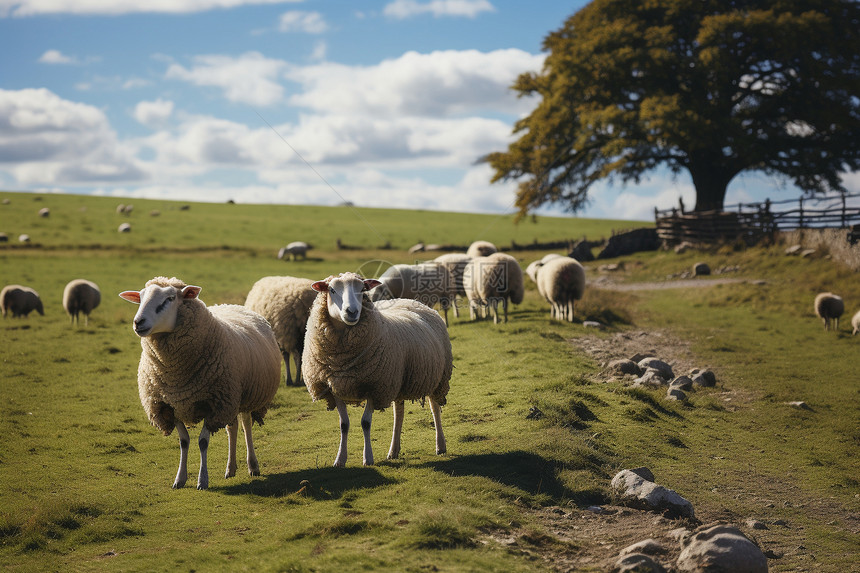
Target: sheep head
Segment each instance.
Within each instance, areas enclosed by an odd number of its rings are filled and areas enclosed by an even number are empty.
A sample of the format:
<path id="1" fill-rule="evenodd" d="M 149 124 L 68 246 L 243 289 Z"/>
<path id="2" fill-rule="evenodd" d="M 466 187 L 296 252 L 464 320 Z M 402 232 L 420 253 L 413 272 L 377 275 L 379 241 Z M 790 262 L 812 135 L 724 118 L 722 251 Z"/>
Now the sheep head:
<path id="1" fill-rule="evenodd" d="M 355 273 L 348 272 L 312 283 L 312 288 L 318 292 L 328 293 L 328 313 L 333 320 L 341 322 L 348 326 L 354 326 L 360 320 L 363 300 L 363 293 L 381 285 L 380 281 L 373 279 L 366 279 Z"/>
<path id="2" fill-rule="evenodd" d="M 133 330 L 139 337 L 146 337 L 155 334 L 171 332 L 175 328 L 179 306 L 186 300 L 196 299 L 202 287 L 191 285 L 179 286 L 175 284 L 155 284 L 151 281 L 140 291 L 125 291 L 119 294 L 121 298 L 140 305 L 133 322 Z"/>

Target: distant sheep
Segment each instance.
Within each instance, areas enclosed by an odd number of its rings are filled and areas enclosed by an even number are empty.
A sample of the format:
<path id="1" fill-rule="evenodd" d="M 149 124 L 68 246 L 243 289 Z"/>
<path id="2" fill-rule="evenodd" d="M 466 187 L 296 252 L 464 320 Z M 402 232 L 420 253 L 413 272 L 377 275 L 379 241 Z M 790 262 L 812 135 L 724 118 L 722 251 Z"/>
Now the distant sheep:
<path id="1" fill-rule="evenodd" d="M 394 265 L 385 271 L 378 279 L 381 285 L 375 289 L 371 299 L 375 302 L 387 298 L 403 298 L 417 300 L 431 308 L 438 303 L 443 311 L 445 325 L 448 325 L 447 313 L 455 294 L 454 279 L 446 265 L 434 261 L 415 265 L 402 264 Z"/>
<path id="2" fill-rule="evenodd" d="M 497 252 L 498 250 L 494 244 L 487 241 L 479 240 L 473 242 L 468 248 L 466 254 L 473 258 L 480 257 L 485 257 Z"/>
<path id="3" fill-rule="evenodd" d="M 131 226 L 130 224 L 126 222 L 119 225 L 118 230 L 119 233 L 127 233 L 131 232 Z"/>
<path id="4" fill-rule="evenodd" d="M 50 214 L 50 209 L 46 207 L 39 209 L 38 214 L 39 216 L 45 218 L 49 216 Z"/>
<path id="5" fill-rule="evenodd" d="M 441 407 L 446 403 L 453 366 L 452 349 L 446 328 L 439 314 L 415 300 L 403 299 L 373 304 L 366 292 L 382 284 L 374 279 L 365 279 L 354 273 L 344 273 L 338 276 L 315 282 L 313 287 L 318 293 L 308 323 L 303 360 L 305 382 L 313 401 L 324 400 L 329 409 L 337 408 L 340 420 L 341 438 L 334 466 L 344 466 L 347 459 L 347 437 L 349 422 L 346 405 L 366 402 L 361 424 L 364 435 L 363 465 L 372 465 L 374 461 L 370 439 L 371 419 L 374 410 L 394 405 L 394 429 L 388 458 L 398 458 L 400 451 L 400 437 L 404 412 L 404 401 L 429 399 L 435 431 L 437 454 L 446 453 L 446 443 L 441 424 Z"/>
<path id="6" fill-rule="evenodd" d="M 20 234 L 18 238 L 19 242 L 24 243 L 28 243 L 32 240 L 28 234 Z"/>
<path id="7" fill-rule="evenodd" d="M 292 262 L 299 258 L 306 259 L 307 251 L 311 249 L 310 245 L 304 242 L 296 241 L 288 244 L 279 250 L 278 259 L 285 259 L 287 256 Z"/>
<path id="8" fill-rule="evenodd" d="M 585 291 L 586 282 L 585 271 L 582 265 L 572 257 L 559 257 L 548 260 L 538 271 L 538 279 L 539 289 L 551 306 L 551 316 L 558 320 L 574 321 L 574 313 L 575 301 L 582 299 Z"/>
<path id="9" fill-rule="evenodd" d="M 498 304 L 502 302 L 504 315 L 504 322 L 507 322 L 508 300 L 517 305 L 521 303 L 524 295 L 523 272 L 515 258 L 504 253 L 495 253 L 489 256 L 475 258 L 464 268 L 463 282 L 470 306 L 470 316 L 472 320 L 476 320 L 478 308 L 489 309 L 493 315 L 494 323 L 500 323 Z"/>
<path id="10" fill-rule="evenodd" d="M 176 428 L 180 441 L 180 463 L 173 487 L 182 488 L 187 480 L 187 460 L 190 440 L 186 425 L 204 421 L 198 441 L 201 458 L 197 489 L 208 489 L 207 451 L 211 434 L 226 426 L 228 431 L 228 460 L 225 478 L 234 477 L 236 469 L 237 420 L 241 419 L 245 437 L 249 475 L 259 475 L 259 466 L 254 449 L 251 432 L 252 420 L 261 424 L 280 383 L 280 354 L 272 329 L 262 316 L 239 305 L 215 305 L 208 308 L 198 297 L 201 287 L 186 284 L 175 278 L 156 277 L 147 282 L 141 291 L 127 291 L 120 293 L 121 298 L 140 305 L 133 322 L 133 331 L 140 337 L 142 350 L 138 372 L 139 396 L 151 423 L 168 436 Z"/>
<path id="11" fill-rule="evenodd" d="M 12 317 L 28 317 L 29 313 L 34 310 L 44 317 L 43 305 L 38 293 L 32 288 L 15 284 L 4 286 L 0 294 L 0 311 L 5 319 L 8 312 L 12 312 Z"/>
<path id="12" fill-rule="evenodd" d="M 99 306 L 101 297 L 99 287 L 93 282 L 83 279 L 76 279 L 69 282 L 65 287 L 63 295 L 63 306 L 65 310 L 70 317 L 71 324 L 79 324 L 79 314 L 83 313 L 85 317 L 85 326 L 88 326 L 88 318 L 93 309 Z"/>
<path id="13" fill-rule="evenodd" d="M 852 335 L 856 335 L 860 329 L 860 310 L 852 316 L 851 324 L 853 328 Z"/>
<path id="14" fill-rule="evenodd" d="M 293 356 L 296 371 L 295 384 L 299 386 L 302 382 L 301 373 L 301 362 L 308 317 L 317 293 L 312 289 L 313 280 L 288 276 L 268 276 L 260 279 L 253 285 L 246 298 L 245 306 L 267 319 L 271 326 L 282 354 L 286 369 L 285 382 L 288 387 L 294 384 L 290 369 L 290 356 Z"/>
<path id="15" fill-rule="evenodd" d="M 839 296 L 829 292 L 824 292 L 817 295 L 814 302 L 814 308 L 816 315 L 823 320 L 825 331 L 831 330 L 831 324 L 833 330 L 838 330 L 839 319 L 844 311 L 844 304 L 843 299 Z"/>
<path id="16" fill-rule="evenodd" d="M 463 273 L 467 264 L 472 260 L 472 257 L 464 253 L 449 253 L 435 257 L 434 261 L 445 265 L 449 272 L 453 281 L 450 297 L 451 306 L 453 307 L 455 317 L 459 318 L 459 311 L 456 297 L 466 297 L 466 293 L 463 285 Z"/>

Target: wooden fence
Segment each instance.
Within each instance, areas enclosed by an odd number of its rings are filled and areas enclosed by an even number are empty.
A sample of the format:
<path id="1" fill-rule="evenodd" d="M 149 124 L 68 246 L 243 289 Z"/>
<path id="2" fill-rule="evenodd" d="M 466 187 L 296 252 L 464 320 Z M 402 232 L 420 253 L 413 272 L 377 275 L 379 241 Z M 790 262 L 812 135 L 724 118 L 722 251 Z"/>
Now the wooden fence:
<path id="1" fill-rule="evenodd" d="M 751 244 L 778 231 L 815 228 L 846 228 L 860 223 L 860 199 L 860 194 L 842 194 L 823 198 L 803 198 L 774 202 L 768 199 L 763 203 L 740 203 L 735 206 L 728 206 L 722 211 L 684 212 L 682 203 L 678 208 L 654 211 L 658 236 L 665 244 L 674 245 L 684 242 L 701 243 L 711 243 L 741 239 Z"/>

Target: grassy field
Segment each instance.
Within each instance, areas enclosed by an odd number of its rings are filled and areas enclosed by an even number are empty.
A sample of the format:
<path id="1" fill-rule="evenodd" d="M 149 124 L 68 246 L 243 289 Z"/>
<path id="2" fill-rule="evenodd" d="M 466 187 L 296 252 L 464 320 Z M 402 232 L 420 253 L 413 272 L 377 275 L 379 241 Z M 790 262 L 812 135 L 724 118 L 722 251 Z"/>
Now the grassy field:
<path id="1" fill-rule="evenodd" d="M 436 457 L 429 409 L 407 404 L 401 459 L 361 468 L 360 409 L 354 409 L 347 468 L 330 468 L 338 443 L 337 415 L 310 401 L 306 389 L 281 387 L 263 427 L 254 427 L 262 475 L 251 479 L 240 465 L 236 478 L 220 477 L 227 450 L 225 431 L 214 435 L 210 449 L 210 490 L 170 489 L 178 462 L 177 437 L 163 438 L 146 420 L 137 395 L 136 369 L 141 347 L 130 326 L 136 307 L 114 296 L 162 273 L 202 286 L 206 303 L 241 303 L 254 280 L 273 273 L 320 278 L 331 273 L 415 260 L 405 250 L 417 241 L 461 244 L 483 238 L 503 245 L 584 237 L 594 240 L 634 224 L 543 217 L 514 226 L 510 217 L 343 208 L 194 204 L 136 200 L 130 218 L 115 214 L 116 198 L 0 193 L 0 227 L 12 240 L 0 249 L 0 284 L 25 283 L 41 292 L 46 315 L 0 322 L 0 502 L 0 566 L 15 571 L 211 571 L 226 570 L 335 571 L 365 569 L 413 571 L 537 571 L 555 567 L 593 570 L 624 546 L 622 539 L 596 539 L 589 529 L 588 505 L 610 503 L 609 480 L 620 468 L 647 465 L 659 482 L 691 500 L 701 521 L 761 519 L 769 529 L 748 532 L 769 552 L 772 571 L 848 571 L 856 565 L 860 502 L 857 463 L 860 429 L 857 343 L 847 324 L 860 303 L 857 275 L 822 255 L 802 259 L 783 255 L 784 246 L 681 254 L 657 252 L 623 258 L 623 270 L 608 274 L 596 263 L 587 265 L 589 280 L 603 275 L 621 284 L 660 280 L 689 268 L 697 260 L 737 269 L 725 276 L 764 281 L 686 289 L 619 291 L 590 288 L 576 315 L 609 323 L 603 333 L 549 320 L 547 307 L 529 283 L 525 299 L 504 326 L 453 318 L 449 329 L 456 363 L 448 405 L 442 410 L 449 454 Z M 662 392 L 633 389 L 600 376 L 599 358 L 581 350 L 591 344 L 621 351 L 621 339 L 666 353 L 671 362 L 710 367 L 718 374 L 718 387 L 692 392 L 688 403 L 665 402 Z M 80 276 L 99 283 L 104 299 L 86 327 L 71 328 L 61 306 L 62 286 Z M 822 289 L 841 293 L 848 305 L 840 332 L 825 332 L 812 312 L 812 298 Z M 285 263 L 274 258 L 277 249 L 293 239 L 314 244 L 307 261 Z M 374 415 L 373 446 L 381 460 L 390 439 L 391 413 Z M 557 508 L 581 533 L 563 536 L 545 517 L 547 508 Z M 630 543 L 652 536 L 652 515 Z M 198 459 L 192 446 L 189 483 L 195 482 Z M 517 253 L 523 267 L 544 252 Z M 133 224 L 131 234 L 115 232 L 125 219 Z M 30 247 L 17 245 L 19 233 L 31 234 Z M 335 239 L 361 249 L 336 250 Z M 35 214 L 41 206 L 52 209 L 48 219 Z M 801 399 L 805 410 L 786 405 Z"/>

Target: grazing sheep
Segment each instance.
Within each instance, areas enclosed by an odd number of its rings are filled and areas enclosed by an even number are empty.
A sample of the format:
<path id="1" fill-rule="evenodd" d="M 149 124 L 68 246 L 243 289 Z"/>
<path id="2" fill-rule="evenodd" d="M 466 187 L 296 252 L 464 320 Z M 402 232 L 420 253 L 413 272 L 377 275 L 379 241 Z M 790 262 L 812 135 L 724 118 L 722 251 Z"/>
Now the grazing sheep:
<path id="1" fill-rule="evenodd" d="M 464 268 L 463 284 L 469 300 L 471 320 L 475 320 L 477 316 L 476 312 L 478 307 L 491 310 L 496 324 L 500 322 L 498 310 L 498 304 L 502 301 L 504 312 L 504 322 L 507 322 L 508 299 L 515 304 L 521 304 L 524 295 L 523 272 L 515 258 L 504 253 L 495 253 L 489 256 L 475 258 Z"/>
<path id="2" fill-rule="evenodd" d="M 118 232 L 121 233 L 127 233 L 131 232 L 131 227 L 129 223 L 126 222 L 121 224 L 118 227 Z"/>
<path id="3" fill-rule="evenodd" d="M 18 238 L 19 242 L 24 243 L 28 243 L 32 240 L 28 234 L 20 234 Z"/>
<path id="4" fill-rule="evenodd" d="M 814 302 L 814 308 L 816 315 L 823 319 L 825 332 L 831 329 L 831 320 L 833 330 L 838 330 L 839 317 L 844 313 L 844 304 L 843 299 L 839 296 L 829 292 L 824 292 L 817 295 Z"/>
<path id="5" fill-rule="evenodd" d="M 261 424 L 280 383 L 280 353 L 270 326 L 261 316 L 239 305 L 218 305 L 207 307 L 198 297 L 201 287 L 186 284 L 177 278 L 156 277 L 147 282 L 141 291 L 127 291 L 120 293 L 121 298 L 141 305 L 134 318 L 133 330 L 141 339 L 142 352 L 138 372 L 139 396 L 151 423 L 168 436 L 176 428 L 180 441 L 180 463 L 173 487 L 182 488 L 187 480 L 187 460 L 190 440 L 186 425 L 204 421 L 198 441 L 201 463 L 197 484 L 198 489 L 208 489 L 207 451 L 211 433 L 226 426 L 228 431 L 228 459 L 225 478 L 235 476 L 236 466 L 237 419 L 241 419 L 245 437 L 249 475 L 259 475 L 259 466 L 254 449 L 251 432 L 252 420 Z"/>
<path id="6" fill-rule="evenodd" d="M 116 208 L 116 214 L 121 214 L 125 213 L 125 205 L 123 204 L 119 204 Z"/>
<path id="7" fill-rule="evenodd" d="M 382 409 L 394 403 L 394 427 L 388 459 L 399 457 L 405 400 L 423 400 L 428 396 L 434 423 L 437 455 L 446 453 L 446 441 L 442 430 L 440 408 L 446 403 L 453 366 L 452 350 L 446 327 L 437 312 L 414 300 L 400 299 L 373 304 L 367 292 L 382 283 L 374 279 L 365 279 L 352 272 L 314 282 L 313 287 L 318 293 L 308 322 L 303 359 L 305 383 L 313 400 L 325 400 L 329 409 L 336 408 L 339 415 L 341 434 L 339 448 L 333 466 L 344 467 L 347 457 L 346 445 L 349 422 L 346 405 L 367 402 L 361 420 L 364 437 L 363 465 L 372 465 L 374 460 L 370 440 L 371 419 L 374 409 Z"/>
<path id="8" fill-rule="evenodd" d="M 38 214 L 39 216 L 44 218 L 49 217 L 50 213 L 50 209 L 46 207 L 39 209 Z"/>
<path id="9" fill-rule="evenodd" d="M 581 264 L 573 258 L 560 256 L 551 259 L 537 269 L 537 279 L 538 291 L 551 305 L 551 317 L 560 320 L 574 321 L 574 308 L 575 302 L 583 297 L 586 282 L 585 271 Z"/>
<path id="10" fill-rule="evenodd" d="M 90 314 L 100 303 L 100 291 L 98 286 L 93 282 L 83 279 L 76 279 L 71 281 L 65 286 L 63 294 L 63 306 L 65 310 L 70 317 L 71 324 L 79 324 L 79 313 L 85 314 L 85 326 L 88 326 L 88 318 Z"/>
<path id="11" fill-rule="evenodd" d="M 289 260 L 294 261 L 299 257 L 306 260 L 306 253 L 311 247 L 306 242 L 291 242 L 279 250 L 278 259 L 283 259 L 289 254 Z"/>
<path id="12" fill-rule="evenodd" d="M 0 233 L 0 242 L 8 242 L 8 235 L 5 233 Z"/>
<path id="13" fill-rule="evenodd" d="M 545 294 L 539 289 L 541 288 L 537 278 L 539 269 L 547 262 L 553 259 L 562 257 L 562 255 L 552 253 L 544 256 L 542 259 L 534 261 L 527 266 L 526 273 L 535 284 L 540 295 L 545 297 Z"/>
<path id="14" fill-rule="evenodd" d="M 466 297 L 466 293 L 463 285 L 463 273 L 467 264 L 473 259 L 465 253 L 449 253 L 435 257 L 434 261 L 442 264 L 446 266 L 453 280 L 453 288 L 450 293 L 450 301 L 453 308 L 455 317 L 459 318 L 459 312 L 456 296 Z"/>
<path id="15" fill-rule="evenodd" d="M 282 354 L 286 369 L 285 384 L 291 387 L 294 383 L 290 370 L 290 356 L 293 356 L 296 374 L 295 385 L 301 385 L 301 360 L 308 317 L 317 293 L 312 288 L 313 280 L 288 276 L 270 276 L 259 279 L 251 288 L 245 302 L 246 307 L 267 319 L 271 326 Z"/>
<path id="16" fill-rule="evenodd" d="M 43 305 L 38 293 L 29 287 L 13 284 L 4 287 L 0 293 L 0 310 L 5 318 L 10 311 L 13 317 L 28 317 L 29 313 L 35 310 L 44 317 Z"/>
<path id="17" fill-rule="evenodd" d="M 860 311 L 856 312 L 851 320 L 851 324 L 853 328 L 852 335 L 856 335 L 860 329 Z"/>
<path id="18" fill-rule="evenodd" d="M 468 248 L 466 254 L 473 258 L 480 257 L 485 257 L 497 252 L 498 250 L 494 244 L 487 241 L 479 240 L 473 242 Z"/>
<path id="19" fill-rule="evenodd" d="M 453 298 L 454 280 L 449 271 L 447 266 L 436 262 L 428 262 L 415 265 L 400 264 L 394 265 L 385 271 L 378 279 L 381 284 L 370 297 L 372 301 L 377 302 L 386 298 L 401 298 L 417 300 L 431 308 L 439 303 L 443 311 L 445 325 L 448 326 L 447 312 Z"/>

